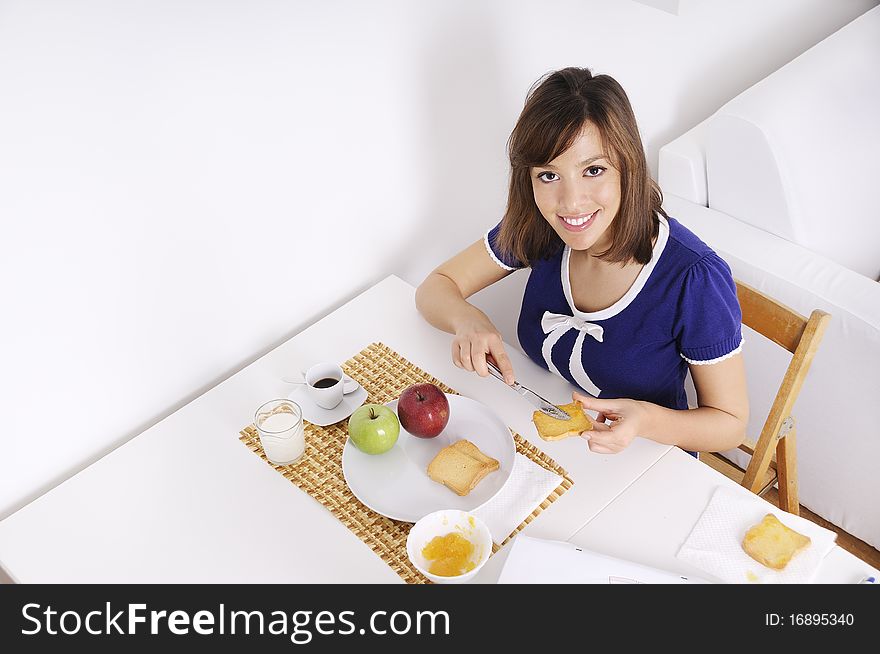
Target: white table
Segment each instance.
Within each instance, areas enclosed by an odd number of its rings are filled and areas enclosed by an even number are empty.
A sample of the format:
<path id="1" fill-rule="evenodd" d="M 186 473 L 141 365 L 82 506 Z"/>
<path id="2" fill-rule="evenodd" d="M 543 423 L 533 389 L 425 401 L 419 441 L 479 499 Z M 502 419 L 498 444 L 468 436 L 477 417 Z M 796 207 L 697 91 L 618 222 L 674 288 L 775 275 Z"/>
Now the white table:
<path id="1" fill-rule="evenodd" d="M 716 582 L 720 580 L 695 567 L 675 558 L 676 553 L 701 515 L 716 488 L 720 485 L 754 498 L 749 491 L 681 450 L 673 447 L 635 483 L 631 485 L 604 510 L 568 540 L 583 548 L 661 569 Z M 877 570 L 838 546 L 834 546 L 819 568 L 816 583 L 857 583 L 865 576 L 880 575 Z"/>
<path id="2" fill-rule="evenodd" d="M 522 532 L 534 537 L 570 541 L 593 550 L 683 574 L 706 577 L 673 557 L 718 484 L 741 487 L 677 449 L 638 439 L 620 455 L 593 455 L 580 438 L 549 444 L 538 439 L 531 421 L 532 408 L 502 383 L 454 368 L 450 358 L 450 336 L 429 327 L 414 308 L 414 288 L 391 276 L 0 523 L 0 563 L 13 580 L 24 583 L 145 583 L 402 582 L 397 575 L 327 510 L 272 469 L 239 442 L 238 431 L 250 422 L 255 408 L 268 399 L 285 396 L 291 388 L 279 380 L 320 359 L 344 361 L 370 343 L 379 340 L 458 391 L 492 407 L 510 427 L 544 451 L 567 470 L 575 484 Z M 519 380 L 556 402 L 569 401 L 572 387 L 508 347 Z M 852 582 L 877 571 L 836 546 L 823 564 L 818 581 Z M 508 547 L 493 556 L 475 580 L 486 584 L 498 579 Z"/>
<path id="3" fill-rule="evenodd" d="M 511 428 L 546 452 L 567 470 L 575 485 L 528 526 L 529 535 L 564 541 L 574 536 L 672 448 L 641 439 L 617 456 L 591 454 L 581 438 L 546 444 L 537 437 L 531 422 L 532 407 L 500 382 L 455 368 L 450 357 L 450 336 L 429 326 L 414 309 L 414 288 L 396 277 L 389 277 L 0 523 L 0 563 L 13 580 L 21 582 L 149 583 L 400 582 L 400 578 L 324 507 L 291 484 L 238 441 L 239 430 L 251 422 L 254 410 L 266 400 L 284 396 L 292 389 L 280 380 L 319 360 L 344 361 L 373 341 L 380 341 L 459 392 L 492 407 Z M 519 380 L 559 404 L 570 400 L 572 387 L 508 347 Z M 497 567 L 487 566 L 485 580 L 497 573 Z"/>

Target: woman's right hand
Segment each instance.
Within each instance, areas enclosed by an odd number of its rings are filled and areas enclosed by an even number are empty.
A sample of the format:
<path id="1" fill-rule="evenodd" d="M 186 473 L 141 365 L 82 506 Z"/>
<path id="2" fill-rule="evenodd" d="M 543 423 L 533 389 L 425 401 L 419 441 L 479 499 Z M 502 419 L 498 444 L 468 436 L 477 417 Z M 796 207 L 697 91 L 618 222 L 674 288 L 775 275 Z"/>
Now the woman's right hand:
<path id="1" fill-rule="evenodd" d="M 489 319 L 484 316 L 470 318 L 456 326 L 452 346 L 452 359 L 455 366 L 470 371 L 474 371 L 483 377 L 488 376 L 487 355 L 492 358 L 504 377 L 504 381 L 509 385 L 513 384 L 515 380 L 514 372 L 509 358 L 505 352 L 501 335 Z"/>
<path id="2" fill-rule="evenodd" d="M 458 367 L 473 371 L 484 377 L 489 375 L 486 357 L 491 355 L 508 385 L 515 382 L 514 370 L 504 349 L 501 335 L 486 315 L 475 306 L 467 302 L 467 298 L 511 274 L 511 270 L 499 267 L 488 252 L 482 237 L 434 270 L 420 285 L 416 291 L 416 306 L 430 324 L 453 335 L 452 354 L 453 363 Z"/>

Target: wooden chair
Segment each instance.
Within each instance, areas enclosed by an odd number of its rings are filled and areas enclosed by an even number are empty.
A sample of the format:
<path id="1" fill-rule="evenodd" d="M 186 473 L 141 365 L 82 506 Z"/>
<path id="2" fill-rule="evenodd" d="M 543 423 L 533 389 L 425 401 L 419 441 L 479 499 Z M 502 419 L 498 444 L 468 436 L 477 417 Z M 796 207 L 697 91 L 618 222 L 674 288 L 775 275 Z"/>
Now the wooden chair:
<path id="1" fill-rule="evenodd" d="M 745 472 L 717 454 L 703 454 L 702 460 L 758 495 L 762 495 L 778 481 L 779 507 L 795 515 L 799 514 L 798 484 L 796 452 L 796 429 L 792 409 L 832 315 L 817 309 L 807 318 L 746 284 L 736 281 L 737 291 L 742 313 L 743 324 L 784 348 L 793 355 L 757 442 L 745 442 L 738 448 L 751 456 Z"/>

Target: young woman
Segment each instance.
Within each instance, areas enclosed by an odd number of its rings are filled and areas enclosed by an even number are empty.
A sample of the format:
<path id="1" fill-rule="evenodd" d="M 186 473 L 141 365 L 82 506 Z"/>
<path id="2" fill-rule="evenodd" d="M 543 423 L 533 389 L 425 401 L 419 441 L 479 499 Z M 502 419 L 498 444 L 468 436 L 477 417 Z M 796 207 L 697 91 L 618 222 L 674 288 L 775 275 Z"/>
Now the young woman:
<path id="1" fill-rule="evenodd" d="M 599 415 L 593 430 L 582 433 L 595 453 L 617 453 L 639 436 L 692 451 L 721 451 L 735 447 L 744 439 L 748 405 L 742 358 L 741 314 L 730 269 L 708 246 L 662 210 L 660 190 L 649 176 L 639 133 L 630 103 L 622 87 L 608 75 L 593 76 L 588 69 L 568 68 L 547 75 L 532 89 L 508 143 L 511 172 L 507 210 L 502 220 L 479 240 L 438 267 L 420 285 L 415 296 L 418 309 L 433 326 L 453 334 L 452 359 L 456 366 L 487 376 L 486 356 L 492 356 L 509 384 L 516 378 L 498 331 L 485 314 L 466 301 L 468 297 L 521 268 L 531 268 L 518 325 L 520 345 L 532 360 L 586 391 L 572 398 Z M 683 382 L 689 369 L 697 392 L 698 408 L 689 409 Z"/>

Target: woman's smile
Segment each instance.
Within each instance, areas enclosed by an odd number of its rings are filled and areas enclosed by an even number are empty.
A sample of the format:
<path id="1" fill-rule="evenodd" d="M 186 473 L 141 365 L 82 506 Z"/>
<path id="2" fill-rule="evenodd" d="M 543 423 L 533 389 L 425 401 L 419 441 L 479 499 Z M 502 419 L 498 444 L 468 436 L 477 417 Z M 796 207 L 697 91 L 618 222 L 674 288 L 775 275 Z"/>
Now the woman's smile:
<path id="1" fill-rule="evenodd" d="M 594 222 L 597 215 L 600 210 L 597 209 L 590 213 L 585 213 L 574 215 L 562 216 L 557 214 L 563 226 L 567 231 L 576 232 L 582 232 L 589 228 Z"/>

